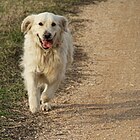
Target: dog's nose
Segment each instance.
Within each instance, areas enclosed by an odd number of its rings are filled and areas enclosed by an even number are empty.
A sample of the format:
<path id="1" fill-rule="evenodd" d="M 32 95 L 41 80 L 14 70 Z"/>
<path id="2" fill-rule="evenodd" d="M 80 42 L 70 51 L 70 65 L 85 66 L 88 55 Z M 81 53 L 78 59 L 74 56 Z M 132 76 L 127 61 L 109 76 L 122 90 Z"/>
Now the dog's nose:
<path id="1" fill-rule="evenodd" d="M 51 33 L 48 32 L 44 34 L 44 38 L 49 40 L 50 38 L 51 40 Z"/>

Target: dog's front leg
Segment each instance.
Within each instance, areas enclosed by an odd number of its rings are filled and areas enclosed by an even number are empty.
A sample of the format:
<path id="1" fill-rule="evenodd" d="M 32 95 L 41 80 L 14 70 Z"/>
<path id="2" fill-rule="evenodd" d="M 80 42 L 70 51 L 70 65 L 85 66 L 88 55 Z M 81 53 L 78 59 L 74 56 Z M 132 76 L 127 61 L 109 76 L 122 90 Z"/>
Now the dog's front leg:
<path id="1" fill-rule="evenodd" d="M 40 92 L 38 88 L 37 87 L 37 78 L 35 73 L 31 72 L 25 72 L 24 74 L 25 78 L 24 76 L 25 80 L 28 93 L 28 97 L 30 110 L 33 114 L 34 113 L 38 111 L 39 111 L 40 107 Z"/>
<path id="2" fill-rule="evenodd" d="M 54 83 L 49 85 L 45 85 L 47 86 L 42 93 L 41 98 L 42 105 L 41 106 L 41 110 L 46 111 L 47 111 L 51 110 L 51 106 L 48 102 L 54 97 L 55 93 L 55 91 L 56 91 L 58 87 L 60 82 L 56 82 Z"/>

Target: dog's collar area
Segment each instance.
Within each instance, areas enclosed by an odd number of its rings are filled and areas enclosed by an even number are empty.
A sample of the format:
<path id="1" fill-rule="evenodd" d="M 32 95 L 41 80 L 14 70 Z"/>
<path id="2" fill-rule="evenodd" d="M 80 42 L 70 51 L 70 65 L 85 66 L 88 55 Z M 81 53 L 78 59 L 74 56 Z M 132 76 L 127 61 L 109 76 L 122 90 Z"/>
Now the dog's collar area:
<path id="1" fill-rule="evenodd" d="M 43 50 L 47 50 L 51 48 L 51 47 L 46 48 L 43 47 L 43 43 L 38 33 L 37 36 L 39 40 L 39 41 L 41 44 Z M 59 47 L 62 43 L 62 41 L 57 41 L 56 45 L 55 46 L 51 46 L 54 47 Z"/>

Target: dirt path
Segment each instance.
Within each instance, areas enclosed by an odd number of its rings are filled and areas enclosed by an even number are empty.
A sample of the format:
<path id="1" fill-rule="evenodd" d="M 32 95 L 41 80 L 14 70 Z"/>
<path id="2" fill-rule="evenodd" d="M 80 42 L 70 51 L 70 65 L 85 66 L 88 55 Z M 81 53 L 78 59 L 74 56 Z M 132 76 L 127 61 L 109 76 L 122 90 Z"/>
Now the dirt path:
<path id="1" fill-rule="evenodd" d="M 43 140 L 140 140 L 140 0 L 109 0 L 106 2 L 101 2 L 96 5 L 92 4 L 80 7 L 81 11 L 78 16 L 70 17 L 73 21 L 72 26 L 77 28 L 74 32 L 75 44 L 76 48 L 75 59 L 72 70 L 68 74 L 65 84 L 65 90 L 64 88 L 60 90 L 60 96 L 54 99 L 53 103 L 58 104 L 51 112 L 45 113 L 39 117 L 41 131 L 36 135 L 36 139 Z"/>

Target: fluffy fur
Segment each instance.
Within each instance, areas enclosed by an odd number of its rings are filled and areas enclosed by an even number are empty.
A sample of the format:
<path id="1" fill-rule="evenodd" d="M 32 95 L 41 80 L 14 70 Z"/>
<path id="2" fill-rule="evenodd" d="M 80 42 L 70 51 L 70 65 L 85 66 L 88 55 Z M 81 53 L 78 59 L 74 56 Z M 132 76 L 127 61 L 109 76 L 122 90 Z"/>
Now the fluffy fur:
<path id="1" fill-rule="evenodd" d="M 44 12 L 46 13 L 42 13 L 35 15 L 31 15 L 25 18 L 22 23 L 21 27 L 21 31 L 24 32 L 25 36 L 24 47 L 24 52 L 21 65 L 23 66 L 23 76 L 28 94 L 29 104 L 30 110 L 33 114 L 34 113 L 40 110 L 40 108 L 43 110 L 47 110 L 51 108 L 51 107 L 48 103 L 53 97 L 60 83 L 64 78 L 66 70 L 66 69 L 70 63 L 71 64 L 73 60 L 73 49 L 72 38 L 70 32 L 68 28 L 68 22 L 66 18 L 62 16 L 51 14 L 53 13 Z M 43 47 L 43 37 L 46 32 L 47 32 L 51 33 L 52 47 L 51 47 L 47 49 Z M 45 90 L 41 93 L 40 94 L 42 86 Z M 41 103 L 40 105 L 40 101 L 41 99 Z"/>

